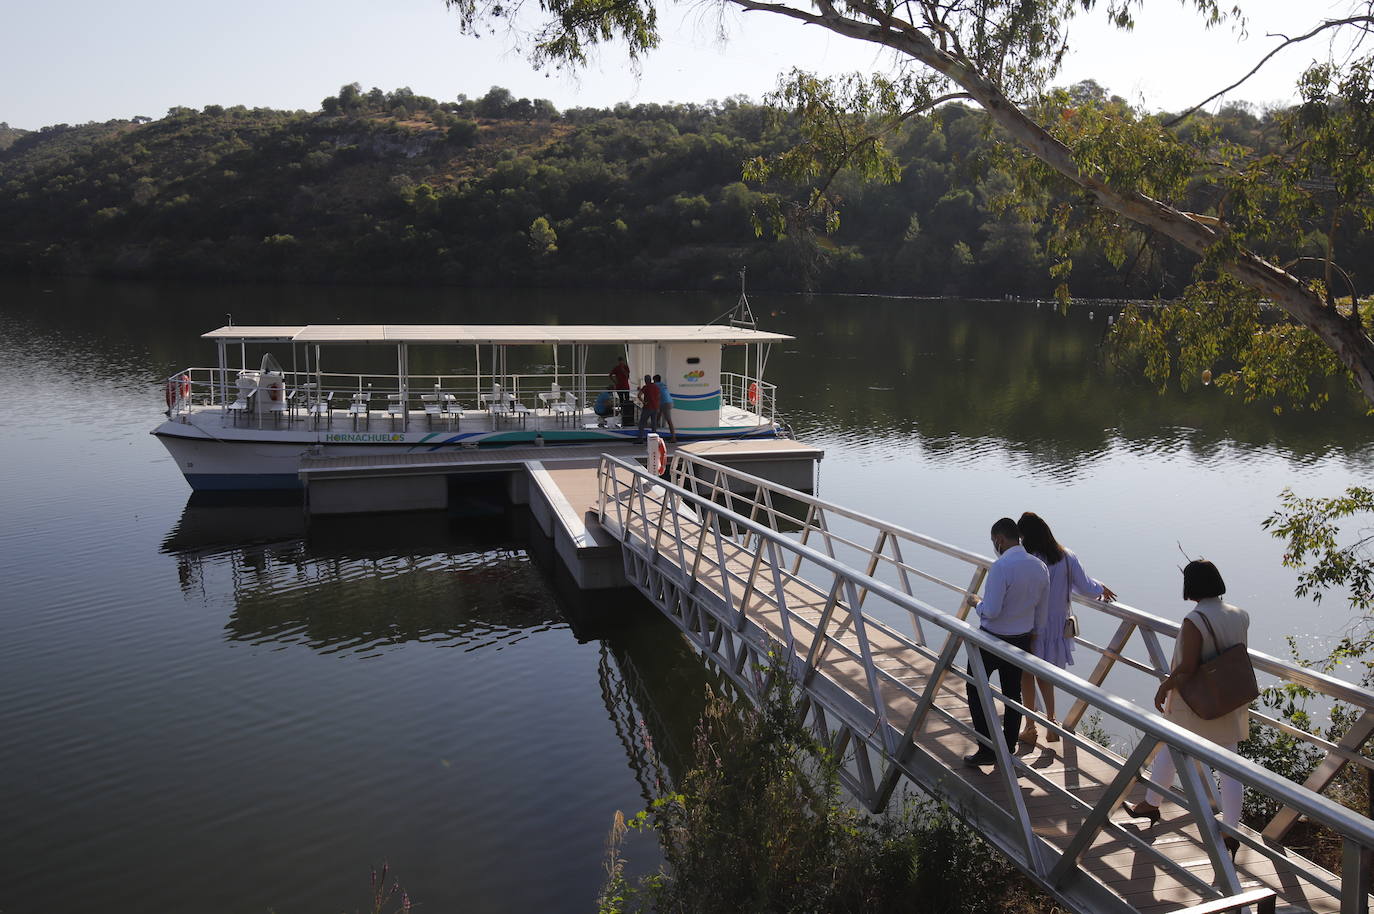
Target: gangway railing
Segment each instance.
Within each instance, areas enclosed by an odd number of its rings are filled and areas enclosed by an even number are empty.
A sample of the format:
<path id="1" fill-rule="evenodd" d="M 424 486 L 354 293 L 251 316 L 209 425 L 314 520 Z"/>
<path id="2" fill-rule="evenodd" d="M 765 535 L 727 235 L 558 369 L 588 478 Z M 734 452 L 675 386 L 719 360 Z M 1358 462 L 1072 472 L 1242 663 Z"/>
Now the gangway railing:
<path id="1" fill-rule="evenodd" d="M 598 508 L 603 526 L 621 541 L 628 578 L 752 698 L 761 699 L 770 666 L 779 656 L 803 692 L 802 712 L 845 760 L 844 784 L 872 810 L 881 810 L 905 780 L 947 800 L 1043 888 L 1078 911 L 1132 911 L 1143 905 L 1110 872 L 1123 848 L 1131 851 L 1128 873 L 1149 872 L 1176 885 L 1204 900 L 1238 896 L 1246 889 L 1221 841 L 1223 833 L 1239 840 L 1247 857 L 1280 874 L 1286 899 L 1315 910 L 1367 911 L 1374 826 L 1369 819 L 1189 732 L 1103 686 L 1118 664 L 1159 675 L 1168 668 L 1162 640 L 1177 635 L 1177 625 L 1126 606 L 1085 601 L 1080 605 L 1118 621 L 1106 646 L 1079 641 L 1104 657 L 1089 679 L 1078 678 L 981 631 L 964 620 L 992 560 L 695 456 L 677 454 L 667 482 L 632 462 L 602 457 Z M 1075 760 L 1074 770 L 1042 771 L 1010 752 L 999 738 L 989 741 L 997 759 L 996 778 L 980 781 L 958 776 L 958 749 L 977 739 L 968 723 L 960 681 L 981 695 L 985 708 L 1004 698 L 989 680 L 980 650 L 1008 659 L 1071 696 L 1075 723 L 1086 711 L 1140 734 L 1125 758 L 1077 733 L 1067 717 L 1062 725 L 1012 703 L 1064 739 L 1060 753 Z M 1343 845 L 1342 872 L 1336 877 L 1249 831 L 1219 823 L 1213 814 L 1213 792 L 1198 771 L 1198 763 L 1224 772 L 1338 836 Z M 1185 826 L 1197 837 L 1157 844 L 1110 818 L 1137 781 L 1154 787 L 1187 811 Z M 1368 713 L 1374 694 L 1253 651 L 1258 669 L 1351 703 Z M 1151 783 L 1145 765 L 1157 749 L 1174 753 L 1182 789 Z M 1196 872 L 1196 860 L 1175 859 L 1182 840 L 1195 840 L 1212 866 L 1212 882 Z M 1123 649 L 1135 633 L 1146 650 L 1146 662 L 1127 659 Z M 1063 831 L 1036 827 L 1051 806 Z M 916 554 L 968 574 L 966 578 L 916 560 Z M 1335 746 L 1330 757 L 1354 762 L 1354 749 Z M 925 596 L 942 593 L 952 602 L 943 610 Z M 1026 788 L 1047 796 L 1031 811 Z"/>
<path id="2" fill-rule="evenodd" d="M 947 594 L 953 614 L 966 619 L 993 559 L 806 493 L 799 492 L 687 453 L 675 456 L 673 478 L 699 494 L 703 494 L 777 530 L 794 530 L 797 538 L 889 582 L 906 593 L 925 596 L 938 605 Z M 1261 687 L 1296 684 L 1330 702 L 1343 702 L 1355 710 L 1354 720 L 1336 743 L 1252 707 L 1249 712 L 1251 722 L 1311 745 L 1321 757 L 1304 786 L 1319 793 L 1328 788 L 1348 764 L 1374 774 L 1374 760 L 1358 751 L 1374 736 L 1374 692 L 1335 677 L 1251 648 L 1249 653 Z M 1074 642 L 1100 658 L 1086 679 L 1096 685 L 1106 685 L 1113 673 L 1134 672 L 1160 681 L 1169 674 L 1172 646 L 1179 636 L 1182 624 L 1121 603 L 1109 603 L 1074 594 L 1083 627 Z M 1282 808 L 1263 829 L 1266 839 L 1282 839 L 1300 819 L 1294 810 Z M 1077 700 L 1063 717 L 1063 727 L 1075 729 L 1088 707 Z M 946 560 L 943 576 L 931 573 L 930 555 Z M 1095 628 L 1109 633 L 1100 643 L 1088 637 Z M 914 635 L 922 638 L 918 621 Z M 906 560 L 921 554 L 923 561 Z"/>

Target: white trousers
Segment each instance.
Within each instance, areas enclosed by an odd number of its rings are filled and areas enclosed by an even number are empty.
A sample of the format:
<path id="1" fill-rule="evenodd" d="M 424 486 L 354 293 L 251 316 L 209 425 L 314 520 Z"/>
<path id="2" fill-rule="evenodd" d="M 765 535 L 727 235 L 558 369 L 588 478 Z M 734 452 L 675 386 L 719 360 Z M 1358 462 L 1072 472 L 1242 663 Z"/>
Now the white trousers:
<path id="1" fill-rule="evenodd" d="M 1219 773 L 1222 821 L 1228 825 L 1235 826 L 1239 824 L 1242 805 L 1242 785 L 1239 780 L 1225 773 Z M 1150 770 L 1150 779 L 1156 783 L 1167 786 L 1172 786 L 1176 773 L 1176 768 L 1172 752 L 1165 746 L 1157 753 Z M 1152 789 L 1146 791 L 1145 802 L 1153 806 L 1160 806 L 1163 796 L 1156 791 Z M 1237 743 L 1219 744 L 1223 748 L 1235 752 Z"/>

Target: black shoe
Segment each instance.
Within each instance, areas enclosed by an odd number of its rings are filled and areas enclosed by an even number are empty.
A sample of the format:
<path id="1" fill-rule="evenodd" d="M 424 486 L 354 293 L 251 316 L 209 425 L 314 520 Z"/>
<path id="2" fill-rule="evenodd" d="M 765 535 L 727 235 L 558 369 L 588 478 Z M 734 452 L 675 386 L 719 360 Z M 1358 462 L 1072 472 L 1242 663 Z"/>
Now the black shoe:
<path id="1" fill-rule="evenodd" d="M 1148 820 L 1152 826 L 1156 824 L 1160 821 L 1160 808 L 1143 802 L 1133 806 L 1123 803 L 1122 808 L 1125 812 L 1133 818 Z"/>
<path id="2" fill-rule="evenodd" d="M 996 760 L 996 755 L 990 748 L 982 747 L 975 752 L 969 755 L 963 757 L 964 764 L 971 767 L 981 767 L 995 764 Z"/>
<path id="3" fill-rule="evenodd" d="M 1223 841 L 1230 854 L 1232 860 L 1234 861 L 1240 846 L 1240 842 L 1236 837 L 1229 835 L 1223 835 Z"/>

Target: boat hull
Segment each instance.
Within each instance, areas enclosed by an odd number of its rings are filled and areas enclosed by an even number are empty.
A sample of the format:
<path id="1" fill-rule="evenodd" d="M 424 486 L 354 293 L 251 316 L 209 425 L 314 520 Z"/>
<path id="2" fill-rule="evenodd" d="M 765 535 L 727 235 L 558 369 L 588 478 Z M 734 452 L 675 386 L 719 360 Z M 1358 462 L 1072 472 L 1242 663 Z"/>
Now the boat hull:
<path id="1" fill-rule="evenodd" d="M 212 416 L 185 416 L 165 422 L 154 431 L 190 485 L 195 491 L 267 491 L 300 489 L 299 468 L 302 456 L 396 456 L 472 448 L 493 449 L 535 445 L 539 436 L 548 448 L 587 448 L 636 440 L 637 430 L 590 427 L 564 430 L 540 429 L 502 431 L 361 431 L 322 429 L 315 431 L 296 429 L 280 431 L 224 426 L 217 413 Z M 683 441 L 777 437 L 777 427 L 771 424 L 699 429 L 679 429 L 678 438 Z"/>

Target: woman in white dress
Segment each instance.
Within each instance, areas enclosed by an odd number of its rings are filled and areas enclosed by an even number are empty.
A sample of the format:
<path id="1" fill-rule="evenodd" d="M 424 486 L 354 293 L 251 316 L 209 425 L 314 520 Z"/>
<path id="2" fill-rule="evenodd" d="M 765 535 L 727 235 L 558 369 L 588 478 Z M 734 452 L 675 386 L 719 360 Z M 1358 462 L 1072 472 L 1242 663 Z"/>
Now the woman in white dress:
<path id="1" fill-rule="evenodd" d="M 1074 640 L 1066 630 L 1070 609 L 1070 596 L 1073 592 L 1113 602 L 1117 596 L 1110 588 L 1087 576 L 1075 554 L 1058 543 L 1047 523 L 1035 513 L 1025 512 L 1017 521 L 1024 549 L 1044 562 L 1048 568 L 1050 583 L 1041 604 L 1037 609 L 1032 651 L 1038 657 L 1062 669 L 1073 664 Z M 1044 701 L 1046 717 L 1057 724 L 1054 685 L 1025 671 L 1022 681 L 1023 700 L 1028 709 L 1035 710 L 1037 684 Z M 1034 743 L 1039 736 L 1034 721 L 1028 718 L 1020 739 Z M 1058 741 L 1059 733 L 1047 727 L 1046 739 L 1051 742 Z"/>
<path id="2" fill-rule="evenodd" d="M 1213 563 L 1203 560 L 1193 560 L 1184 568 L 1183 598 L 1197 603 L 1183 621 L 1173 655 L 1170 674 L 1160 685 L 1154 700 L 1156 708 L 1171 721 L 1231 751 L 1248 736 L 1249 706 L 1243 706 L 1216 719 L 1207 720 L 1196 715 L 1177 691 L 1196 671 L 1199 665 L 1216 657 L 1221 651 L 1234 645 L 1248 643 L 1249 613 L 1220 600 L 1226 591 L 1224 581 Z M 1236 778 L 1220 772 L 1222 822 L 1235 827 L 1239 823 L 1242 805 L 1242 785 Z M 1172 785 L 1176 771 L 1172 753 L 1165 748 L 1156 753 L 1149 778 L 1160 785 Z M 1148 819 L 1152 824 L 1159 821 L 1162 795 L 1152 789 L 1146 791 L 1144 802 L 1124 808 L 1134 817 Z M 1222 836 L 1233 857 L 1238 849 L 1238 840 L 1230 835 Z"/>

